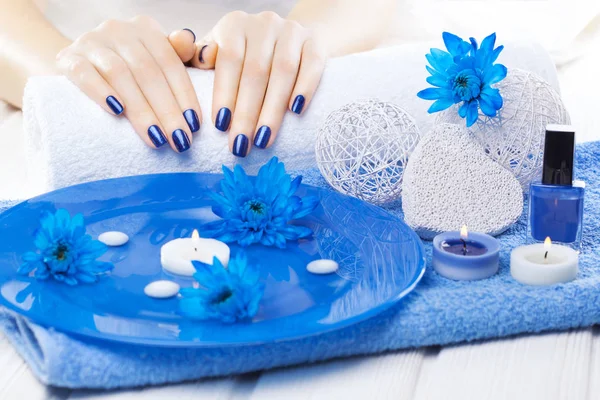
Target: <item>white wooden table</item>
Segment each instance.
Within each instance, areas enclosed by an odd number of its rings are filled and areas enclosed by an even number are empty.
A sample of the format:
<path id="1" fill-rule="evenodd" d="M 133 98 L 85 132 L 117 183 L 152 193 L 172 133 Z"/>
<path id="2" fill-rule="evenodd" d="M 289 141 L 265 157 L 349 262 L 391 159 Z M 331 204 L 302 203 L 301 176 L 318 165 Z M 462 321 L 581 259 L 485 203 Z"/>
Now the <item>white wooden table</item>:
<path id="1" fill-rule="evenodd" d="M 600 328 L 590 328 L 576 331 L 520 337 L 452 347 L 437 347 L 391 353 L 382 355 L 338 360 L 315 365 L 283 369 L 231 378 L 213 379 L 160 387 L 108 392 L 98 391 L 72 391 L 65 389 L 46 387 L 38 382 L 27 366 L 4 337 L 0 335 L 0 400 L 73 399 L 254 399 L 258 400 L 271 399 L 303 400 L 332 399 L 454 399 L 469 400 L 495 399 L 528 400 L 541 399 L 548 400 L 561 399 L 594 400 L 600 398 Z"/>

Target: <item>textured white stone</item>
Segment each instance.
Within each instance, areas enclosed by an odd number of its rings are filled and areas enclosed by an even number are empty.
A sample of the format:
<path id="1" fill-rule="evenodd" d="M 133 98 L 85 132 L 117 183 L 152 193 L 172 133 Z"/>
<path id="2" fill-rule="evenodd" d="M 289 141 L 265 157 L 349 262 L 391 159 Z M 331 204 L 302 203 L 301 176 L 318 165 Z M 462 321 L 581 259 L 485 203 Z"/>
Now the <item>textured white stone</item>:
<path id="1" fill-rule="evenodd" d="M 118 231 L 111 231 L 102 233 L 98 236 L 98 240 L 108 246 L 121 246 L 127 243 L 129 239 L 128 235 L 122 232 Z"/>
<path id="2" fill-rule="evenodd" d="M 467 225 L 469 230 L 495 235 L 500 234 L 517 221 L 523 210 L 523 193 L 519 182 L 512 173 L 488 157 L 482 148 L 461 125 L 442 124 L 437 126 L 421 140 L 412 154 L 404 173 L 402 204 L 406 223 L 411 227 L 424 239 L 431 239 L 438 233 L 460 229 L 462 225 Z"/>
<path id="3" fill-rule="evenodd" d="M 486 149 L 486 154 L 512 172 L 521 183 L 523 190 L 527 190 L 531 181 L 541 176 L 545 135 L 545 129 L 548 124 L 570 124 L 570 118 L 560 96 L 548 82 L 532 72 L 511 68 L 506 78 L 494 86 L 499 89 L 503 99 L 503 106 L 499 111 L 497 117 L 487 117 L 480 110 L 478 122 L 466 130 Z M 458 115 L 458 106 L 454 106 L 439 114 L 436 120 L 436 125 L 442 123 L 453 123 L 465 125 L 465 120 Z"/>
<path id="4" fill-rule="evenodd" d="M 329 274 L 337 271 L 339 266 L 337 262 L 333 260 L 327 259 L 320 259 L 310 262 L 307 266 L 307 270 L 314 274 Z"/>
<path id="5" fill-rule="evenodd" d="M 175 296 L 180 290 L 180 286 L 176 283 L 171 281 L 164 280 L 160 280 L 149 283 L 144 289 L 144 293 L 148 296 L 153 298 L 157 298 L 161 299 L 168 298 Z"/>

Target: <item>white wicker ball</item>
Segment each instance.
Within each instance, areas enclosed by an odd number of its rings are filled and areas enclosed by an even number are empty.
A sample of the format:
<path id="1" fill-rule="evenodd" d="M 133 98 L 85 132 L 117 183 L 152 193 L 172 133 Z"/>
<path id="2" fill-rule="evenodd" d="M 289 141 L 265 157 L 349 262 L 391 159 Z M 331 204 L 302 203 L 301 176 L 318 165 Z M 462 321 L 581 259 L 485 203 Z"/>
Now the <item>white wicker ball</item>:
<path id="1" fill-rule="evenodd" d="M 484 148 L 487 154 L 506 168 L 511 170 L 522 186 L 525 191 L 531 181 L 540 176 L 542 166 L 546 124 L 570 124 L 570 119 L 560 96 L 550 84 L 535 74 L 527 71 L 516 69 L 509 69 L 507 77 L 496 85 L 503 98 L 503 106 L 496 117 L 490 118 L 480 112 L 478 121 L 472 126 L 468 130 Z M 464 126 L 466 122 L 458 114 L 456 105 L 440 114 L 436 120 L 436 124 L 447 123 L 456 123 Z"/>
<path id="2" fill-rule="evenodd" d="M 342 193 L 376 204 L 383 204 L 398 200 L 401 196 L 402 175 L 409 156 L 419 141 L 421 134 L 413 118 L 401 108 L 393 104 L 376 100 L 367 100 L 348 104 L 330 114 L 321 128 L 316 141 L 316 160 L 321 173 L 331 186 Z"/>

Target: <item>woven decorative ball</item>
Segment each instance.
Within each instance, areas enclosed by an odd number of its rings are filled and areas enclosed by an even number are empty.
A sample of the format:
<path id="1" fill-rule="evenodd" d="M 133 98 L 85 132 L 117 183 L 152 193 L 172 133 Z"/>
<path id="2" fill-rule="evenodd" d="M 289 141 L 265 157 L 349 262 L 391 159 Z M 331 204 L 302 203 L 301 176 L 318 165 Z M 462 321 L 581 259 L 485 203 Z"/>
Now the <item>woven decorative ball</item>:
<path id="1" fill-rule="evenodd" d="M 559 94 L 555 91 L 551 85 L 537 75 L 527 71 L 516 69 L 509 69 L 507 77 L 496 85 L 503 98 L 503 106 L 496 117 L 489 118 L 480 112 L 478 121 L 472 126 L 468 130 L 473 136 L 484 148 L 487 154 L 506 168 L 511 170 L 522 186 L 525 191 L 530 182 L 541 175 L 546 124 L 570 124 L 569 116 Z M 440 114 L 436 120 L 436 125 L 443 123 L 453 123 L 465 125 L 465 120 L 459 117 L 456 105 Z"/>
<path id="2" fill-rule="evenodd" d="M 376 100 L 368 100 L 348 104 L 330 114 L 319 132 L 316 143 L 316 160 L 321 173 L 331 186 L 342 193 L 376 204 L 384 204 L 398 200 L 401 196 L 401 186 L 404 169 L 410 155 L 419 141 L 421 134 L 413 118 L 401 108 L 393 104 Z"/>

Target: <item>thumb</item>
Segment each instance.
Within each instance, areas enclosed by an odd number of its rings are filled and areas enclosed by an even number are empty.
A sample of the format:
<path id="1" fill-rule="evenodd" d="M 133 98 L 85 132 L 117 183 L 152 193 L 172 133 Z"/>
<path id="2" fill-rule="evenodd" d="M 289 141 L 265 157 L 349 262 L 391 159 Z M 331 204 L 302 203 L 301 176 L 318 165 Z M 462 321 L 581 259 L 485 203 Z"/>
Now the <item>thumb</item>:
<path id="1" fill-rule="evenodd" d="M 201 69 L 214 69 L 218 50 L 218 46 L 216 42 L 208 38 L 197 41 L 195 52 L 193 56 L 189 62 L 191 66 Z"/>
<path id="2" fill-rule="evenodd" d="M 168 37 L 170 43 L 180 58 L 184 63 L 190 61 L 194 56 L 196 52 L 196 36 L 192 30 L 187 28 L 175 31 L 171 33 Z"/>

